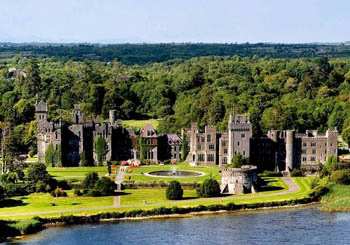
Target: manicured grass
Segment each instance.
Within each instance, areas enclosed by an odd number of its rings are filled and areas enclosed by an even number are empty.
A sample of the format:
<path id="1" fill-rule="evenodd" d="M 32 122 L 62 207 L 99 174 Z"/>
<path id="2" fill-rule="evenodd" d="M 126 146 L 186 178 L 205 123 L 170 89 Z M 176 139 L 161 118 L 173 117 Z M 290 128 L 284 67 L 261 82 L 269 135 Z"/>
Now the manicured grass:
<path id="1" fill-rule="evenodd" d="M 160 120 L 158 119 L 151 119 L 147 120 L 124 120 L 122 121 L 122 125 L 127 128 L 140 129 L 144 128 L 145 127 L 147 123 L 151 123 L 156 130 L 157 128 Z"/>
<path id="2" fill-rule="evenodd" d="M 87 173 L 93 172 L 97 172 L 100 177 L 106 175 L 107 173 L 107 168 L 105 167 L 70 167 L 68 168 L 47 168 L 47 170 L 51 176 L 58 180 L 80 180 L 84 179 Z M 118 169 L 114 169 L 113 168 L 112 173 L 113 174 Z"/>
<path id="3" fill-rule="evenodd" d="M 100 213 L 101 212 L 116 212 L 129 211 L 135 209 L 150 209 L 163 206 L 168 207 L 178 206 L 179 207 L 187 207 L 200 205 L 223 204 L 231 203 L 238 204 L 256 203 L 265 202 L 301 199 L 308 196 L 311 190 L 309 185 L 311 178 L 305 177 L 298 177 L 293 179 L 299 188 L 298 192 L 288 194 L 278 193 L 286 190 L 286 184 L 278 177 L 269 177 L 268 182 L 269 186 L 281 187 L 282 189 L 278 190 L 261 192 L 252 194 L 245 194 L 225 196 L 216 198 L 196 198 L 195 190 L 184 190 L 184 197 L 188 200 L 172 201 L 165 200 L 165 189 L 147 189 L 125 190 L 124 192 L 129 194 L 121 196 L 121 205 L 133 205 L 132 207 L 110 208 L 101 210 L 81 211 L 75 211 L 63 212 L 64 215 L 75 214 L 83 215 Z M 113 197 L 72 197 L 72 191 L 69 191 L 69 197 L 56 199 L 46 194 L 33 194 L 22 198 L 24 206 L 19 205 L 0 209 L 0 214 L 27 212 L 37 212 L 50 210 L 57 210 L 112 206 L 113 204 Z M 34 216 L 38 216 L 38 214 L 32 215 L 5 217 L 2 219 L 14 219 L 29 218 Z M 46 214 L 39 214 L 40 217 L 53 217 L 62 216 L 61 212 Z M 50 202 L 54 202 L 58 206 L 52 207 Z M 147 201 L 148 205 L 143 205 L 143 200 Z M 267 193 L 274 196 L 266 196 Z"/>
<path id="4" fill-rule="evenodd" d="M 114 197 L 75 197 L 72 189 L 71 191 L 67 191 L 68 197 L 53 198 L 50 194 L 46 193 L 39 193 L 21 197 L 15 197 L 8 201 L 8 206 L 0 208 L 0 214 L 12 213 L 33 212 L 49 211 L 66 209 L 70 209 L 89 208 L 103 206 L 112 206 L 114 202 Z M 55 203 L 55 206 L 51 205 Z M 3 205 L 7 203 L 5 202 Z"/>
<path id="5" fill-rule="evenodd" d="M 132 173 L 127 173 L 125 176 L 125 180 L 128 180 L 128 176 L 130 176 L 132 181 L 161 181 L 168 182 L 172 180 L 177 180 L 180 182 L 202 182 L 206 179 L 211 177 L 217 180 L 221 179 L 218 166 L 215 165 L 211 166 L 206 166 L 192 167 L 188 165 L 190 164 L 184 163 L 180 163 L 175 165 L 166 165 L 162 166 L 156 165 L 150 165 L 142 166 L 138 168 L 129 169 L 128 171 L 132 171 Z M 153 171 L 170 170 L 175 167 L 178 170 L 190 170 L 197 171 L 205 173 L 205 175 L 197 177 L 181 178 L 172 178 L 152 177 L 144 175 L 145 173 Z"/>
<path id="6" fill-rule="evenodd" d="M 124 191 L 125 195 L 121 195 L 121 205 L 140 204 L 140 205 L 144 203 L 144 200 L 146 200 L 148 204 L 155 203 L 163 202 L 167 202 L 170 201 L 166 199 L 166 189 L 129 189 Z M 196 192 L 196 190 L 184 190 L 184 192 L 183 199 L 187 199 L 198 198 Z"/>

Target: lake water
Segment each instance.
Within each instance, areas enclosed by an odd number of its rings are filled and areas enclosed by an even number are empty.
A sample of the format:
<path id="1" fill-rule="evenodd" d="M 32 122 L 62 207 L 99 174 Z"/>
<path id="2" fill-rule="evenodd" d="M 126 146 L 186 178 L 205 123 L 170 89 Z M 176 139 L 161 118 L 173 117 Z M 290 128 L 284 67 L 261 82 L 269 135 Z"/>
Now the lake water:
<path id="1" fill-rule="evenodd" d="M 66 245 L 77 244 L 81 245 L 90 244 L 184 244 L 350 244 L 350 213 L 321 213 L 314 207 L 304 208 L 255 212 L 198 216 L 187 218 L 179 218 L 137 221 L 104 224 L 71 226 L 63 228 L 50 228 L 24 240 L 18 241 L 14 244 L 40 244 L 51 245 L 62 244 Z"/>

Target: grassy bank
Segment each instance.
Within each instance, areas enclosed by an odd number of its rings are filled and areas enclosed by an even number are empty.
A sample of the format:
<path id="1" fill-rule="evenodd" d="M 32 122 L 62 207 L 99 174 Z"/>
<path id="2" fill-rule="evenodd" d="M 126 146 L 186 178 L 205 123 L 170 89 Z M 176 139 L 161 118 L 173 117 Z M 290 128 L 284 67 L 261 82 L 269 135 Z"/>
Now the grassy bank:
<path id="1" fill-rule="evenodd" d="M 350 212 L 350 189 L 348 185 L 343 185 L 331 183 L 327 185 L 329 189 L 329 191 L 326 195 L 322 197 L 322 202 L 324 202 L 324 204 L 319 208 L 321 211 L 332 212 Z"/>
<path id="2" fill-rule="evenodd" d="M 107 168 L 105 167 L 78 167 L 60 168 L 56 168 L 48 167 L 47 169 L 48 173 L 56 179 L 59 180 L 75 181 L 82 180 L 84 179 L 87 173 L 93 172 L 97 172 L 100 177 L 106 175 L 107 173 Z M 117 169 L 113 169 L 112 173 L 113 172 L 117 171 Z"/>

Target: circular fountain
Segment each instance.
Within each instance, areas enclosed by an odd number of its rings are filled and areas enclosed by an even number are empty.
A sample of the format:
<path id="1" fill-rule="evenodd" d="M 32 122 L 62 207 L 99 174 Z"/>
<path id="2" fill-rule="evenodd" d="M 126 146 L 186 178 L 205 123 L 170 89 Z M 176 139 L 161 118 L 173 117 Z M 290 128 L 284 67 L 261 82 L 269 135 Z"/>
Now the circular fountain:
<path id="1" fill-rule="evenodd" d="M 177 170 L 177 168 L 176 167 L 172 167 L 171 170 L 168 170 L 152 171 L 144 174 L 147 176 L 152 177 L 175 178 L 182 178 L 197 177 L 204 176 L 205 174 L 205 173 L 197 171 L 187 170 Z"/>

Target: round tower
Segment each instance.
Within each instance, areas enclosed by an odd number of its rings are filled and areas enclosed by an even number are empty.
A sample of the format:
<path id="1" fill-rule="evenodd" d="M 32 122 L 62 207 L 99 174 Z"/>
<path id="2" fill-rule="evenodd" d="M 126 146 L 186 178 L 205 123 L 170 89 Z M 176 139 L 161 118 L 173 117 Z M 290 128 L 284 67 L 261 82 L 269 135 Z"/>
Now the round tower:
<path id="1" fill-rule="evenodd" d="M 293 147 L 295 134 L 294 130 L 287 130 L 286 133 L 286 171 L 290 172 L 293 168 L 293 154 L 294 156 Z"/>

